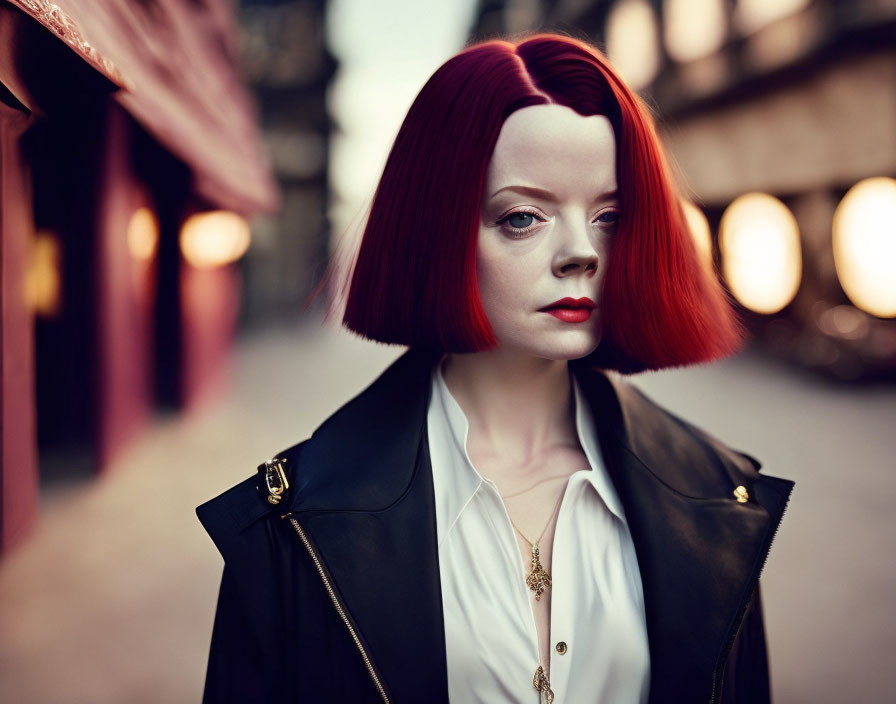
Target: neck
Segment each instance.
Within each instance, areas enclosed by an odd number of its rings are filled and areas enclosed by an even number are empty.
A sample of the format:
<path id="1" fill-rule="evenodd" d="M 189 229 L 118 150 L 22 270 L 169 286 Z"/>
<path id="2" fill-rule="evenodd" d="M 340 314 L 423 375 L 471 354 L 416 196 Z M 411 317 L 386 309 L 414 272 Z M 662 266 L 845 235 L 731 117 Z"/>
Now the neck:
<path id="1" fill-rule="evenodd" d="M 446 385 L 464 412 L 470 424 L 470 434 L 505 458 L 513 458 L 524 462 L 551 446 L 559 444 L 577 444 L 568 367 L 566 360 L 550 360 L 501 349 L 495 349 L 476 353 L 447 355 L 442 370 Z"/>

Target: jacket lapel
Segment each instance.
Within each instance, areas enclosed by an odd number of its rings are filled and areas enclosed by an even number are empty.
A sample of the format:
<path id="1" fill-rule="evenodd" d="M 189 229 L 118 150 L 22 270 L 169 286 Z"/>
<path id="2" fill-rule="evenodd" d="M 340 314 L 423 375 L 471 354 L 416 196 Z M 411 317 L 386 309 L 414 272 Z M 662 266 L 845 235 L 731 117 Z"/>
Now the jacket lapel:
<path id="1" fill-rule="evenodd" d="M 578 377 L 593 408 L 604 458 L 621 498 L 637 554 L 644 594 L 651 663 L 651 702 L 709 701 L 719 673 L 754 589 L 793 484 L 786 480 L 759 475 L 757 462 L 718 443 L 698 429 L 660 409 L 630 385 L 616 382 L 601 373 L 579 368 Z M 750 498 L 738 503 L 733 491 L 743 485 Z"/>
<path id="2" fill-rule="evenodd" d="M 392 702 L 447 702 L 447 675 L 433 486 L 425 422 L 429 398 L 429 376 L 437 358 L 418 352 L 406 353 L 363 393 L 351 401 L 317 431 L 303 449 L 290 509 L 314 546 Z"/>

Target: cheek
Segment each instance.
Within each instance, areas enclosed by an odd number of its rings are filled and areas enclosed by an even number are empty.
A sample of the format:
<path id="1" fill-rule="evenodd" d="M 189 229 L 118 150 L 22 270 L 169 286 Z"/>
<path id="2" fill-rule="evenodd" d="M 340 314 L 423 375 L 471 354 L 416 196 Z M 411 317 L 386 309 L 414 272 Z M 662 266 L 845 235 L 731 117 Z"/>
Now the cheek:
<path id="1" fill-rule="evenodd" d="M 491 263 L 479 256 L 477 259 L 477 277 L 480 296 L 483 306 L 489 318 L 491 319 L 501 296 L 500 276 L 495 272 Z"/>
<path id="2" fill-rule="evenodd" d="M 514 242 L 510 244 L 500 241 L 495 241 L 493 237 L 482 235 L 477 250 L 477 275 L 482 295 L 494 299 L 500 298 L 513 301 L 517 305 L 531 301 L 541 280 L 549 266 L 546 250 L 535 241 Z"/>
<path id="3" fill-rule="evenodd" d="M 526 276 L 522 261 L 512 257 L 498 256 L 489 252 L 479 252 L 477 259 L 477 275 L 482 302 L 489 316 L 504 317 L 511 313 L 512 309 L 523 302 L 528 291 L 531 287 L 531 282 L 527 285 Z"/>

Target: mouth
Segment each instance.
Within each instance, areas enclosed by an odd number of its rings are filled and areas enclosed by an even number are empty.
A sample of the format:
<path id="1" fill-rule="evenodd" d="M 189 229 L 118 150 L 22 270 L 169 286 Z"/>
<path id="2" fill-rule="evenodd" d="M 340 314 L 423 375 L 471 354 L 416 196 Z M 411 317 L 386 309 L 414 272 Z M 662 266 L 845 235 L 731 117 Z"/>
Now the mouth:
<path id="1" fill-rule="evenodd" d="M 581 323 L 586 321 L 590 318 L 592 311 L 596 308 L 596 304 L 589 298 L 585 297 L 577 299 L 568 297 L 559 300 L 540 309 L 539 312 L 544 312 L 554 316 L 563 322 L 574 323 Z"/>

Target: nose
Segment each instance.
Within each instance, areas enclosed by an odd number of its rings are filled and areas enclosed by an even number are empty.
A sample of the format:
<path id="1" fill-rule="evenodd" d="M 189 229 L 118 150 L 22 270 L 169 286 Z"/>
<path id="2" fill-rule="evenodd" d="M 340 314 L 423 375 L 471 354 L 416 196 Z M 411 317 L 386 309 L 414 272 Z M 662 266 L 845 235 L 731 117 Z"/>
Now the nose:
<path id="1" fill-rule="evenodd" d="M 554 275 L 561 278 L 573 275 L 584 275 L 590 277 L 596 274 L 599 261 L 599 256 L 591 237 L 586 228 L 570 228 L 562 235 L 552 262 L 552 268 Z"/>

